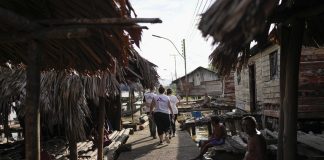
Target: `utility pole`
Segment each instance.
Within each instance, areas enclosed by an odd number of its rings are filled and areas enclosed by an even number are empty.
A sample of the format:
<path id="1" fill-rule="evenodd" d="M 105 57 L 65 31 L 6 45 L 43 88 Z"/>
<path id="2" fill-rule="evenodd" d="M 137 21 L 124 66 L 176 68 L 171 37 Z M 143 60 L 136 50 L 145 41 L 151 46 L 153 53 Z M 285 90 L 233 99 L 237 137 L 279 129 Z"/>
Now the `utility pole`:
<path id="1" fill-rule="evenodd" d="M 186 80 L 185 85 L 186 83 L 185 88 L 186 102 L 188 105 L 188 86 L 189 88 L 188 83 L 187 73 L 186 60 L 185 44 L 185 39 L 182 40 L 182 53 L 179 52 L 179 51 L 173 42 L 169 39 L 168 38 L 156 35 L 153 35 L 151 36 L 155 37 L 167 40 L 168 41 L 172 44 L 181 57 L 184 59 L 185 71 L 185 82 Z"/>
<path id="2" fill-rule="evenodd" d="M 169 56 L 173 56 L 174 57 L 175 69 L 175 79 L 177 79 L 176 65 L 176 56 L 177 55 L 173 54 Z"/>
<path id="3" fill-rule="evenodd" d="M 185 43 L 185 39 L 183 39 L 182 42 L 182 54 L 184 59 L 185 71 L 185 88 L 186 100 L 186 104 L 188 104 L 188 91 L 189 87 L 188 89 L 189 86 L 187 74 L 187 69 L 186 60 L 186 56 Z"/>

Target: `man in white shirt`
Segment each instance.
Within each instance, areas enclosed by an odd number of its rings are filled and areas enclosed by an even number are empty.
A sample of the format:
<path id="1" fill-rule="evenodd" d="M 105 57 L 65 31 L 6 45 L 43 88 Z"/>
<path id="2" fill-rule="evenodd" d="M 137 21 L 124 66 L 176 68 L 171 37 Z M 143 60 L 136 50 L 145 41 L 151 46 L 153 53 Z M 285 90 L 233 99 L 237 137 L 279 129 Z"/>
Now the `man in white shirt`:
<path id="1" fill-rule="evenodd" d="M 145 112 L 149 117 L 149 122 L 150 134 L 155 140 L 156 138 L 156 125 L 153 119 L 153 118 L 150 113 L 150 108 L 153 98 L 153 97 L 157 96 L 156 95 L 154 92 L 154 87 L 151 87 L 149 92 L 145 93 L 144 96 L 143 102 L 145 103 Z"/>

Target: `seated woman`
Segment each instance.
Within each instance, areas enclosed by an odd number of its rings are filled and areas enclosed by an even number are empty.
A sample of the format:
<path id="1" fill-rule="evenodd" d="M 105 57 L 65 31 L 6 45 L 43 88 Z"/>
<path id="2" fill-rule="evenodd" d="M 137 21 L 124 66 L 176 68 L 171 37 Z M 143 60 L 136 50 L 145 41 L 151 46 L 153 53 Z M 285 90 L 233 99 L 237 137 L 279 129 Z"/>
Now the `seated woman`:
<path id="1" fill-rule="evenodd" d="M 201 147 L 201 150 L 199 155 L 195 158 L 193 159 L 201 159 L 206 152 L 207 152 L 208 148 L 215 146 L 224 144 L 225 142 L 226 135 L 226 131 L 225 127 L 221 124 L 219 123 L 220 121 L 219 117 L 215 116 L 214 116 L 212 117 L 211 118 L 211 122 L 213 129 L 212 135 L 209 140 L 204 143 Z"/>
<path id="2" fill-rule="evenodd" d="M 210 105 L 211 100 L 207 93 L 205 93 L 203 103 L 202 101 L 201 107 L 209 107 Z"/>

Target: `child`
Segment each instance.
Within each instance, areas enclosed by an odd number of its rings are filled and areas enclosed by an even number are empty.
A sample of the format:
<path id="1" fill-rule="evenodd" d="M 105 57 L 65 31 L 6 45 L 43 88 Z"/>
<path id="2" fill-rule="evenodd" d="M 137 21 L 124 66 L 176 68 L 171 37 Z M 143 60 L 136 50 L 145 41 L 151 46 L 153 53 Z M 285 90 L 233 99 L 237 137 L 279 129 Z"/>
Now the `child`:
<path id="1" fill-rule="evenodd" d="M 213 128 L 213 132 L 212 135 L 209 140 L 204 143 L 201 147 L 201 151 L 199 155 L 195 158 L 193 159 L 201 159 L 206 152 L 207 152 L 208 148 L 215 146 L 224 144 L 225 142 L 226 135 L 226 131 L 225 127 L 221 124 L 219 123 L 220 121 L 219 117 L 215 116 L 211 117 L 211 123 Z"/>
<path id="2" fill-rule="evenodd" d="M 257 124 L 255 118 L 251 116 L 248 116 L 243 118 L 243 127 L 244 131 L 248 134 L 249 138 L 248 139 L 247 150 L 245 155 L 244 160 L 265 160 L 266 158 L 266 143 L 265 139 L 262 135 L 256 128 Z"/>

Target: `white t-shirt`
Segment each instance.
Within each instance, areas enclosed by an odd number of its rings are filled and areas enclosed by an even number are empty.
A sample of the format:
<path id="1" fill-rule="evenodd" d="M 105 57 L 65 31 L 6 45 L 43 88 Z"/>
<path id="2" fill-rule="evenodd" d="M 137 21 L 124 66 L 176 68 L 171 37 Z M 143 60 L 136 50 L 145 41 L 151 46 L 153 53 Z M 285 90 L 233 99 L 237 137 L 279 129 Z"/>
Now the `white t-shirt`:
<path id="1" fill-rule="evenodd" d="M 159 112 L 169 114 L 171 113 L 169 109 L 168 105 L 170 102 L 170 101 L 169 97 L 163 94 L 159 94 L 154 97 L 155 104 L 155 108 L 154 112 Z"/>
<path id="2" fill-rule="evenodd" d="M 170 98 L 171 106 L 173 113 L 174 114 L 178 114 L 178 109 L 176 105 L 179 101 L 177 97 L 174 95 L 170 95 L 169 98 Z"/>
<path id="3" fill-rule="evenodd" d="M 152 102 L 154 96 L 155 98 L 156 94 L 152 92 L 148 92 L 144 94 L 145 100 L 145 112 L 150 112 L 150 106 Z"/>

